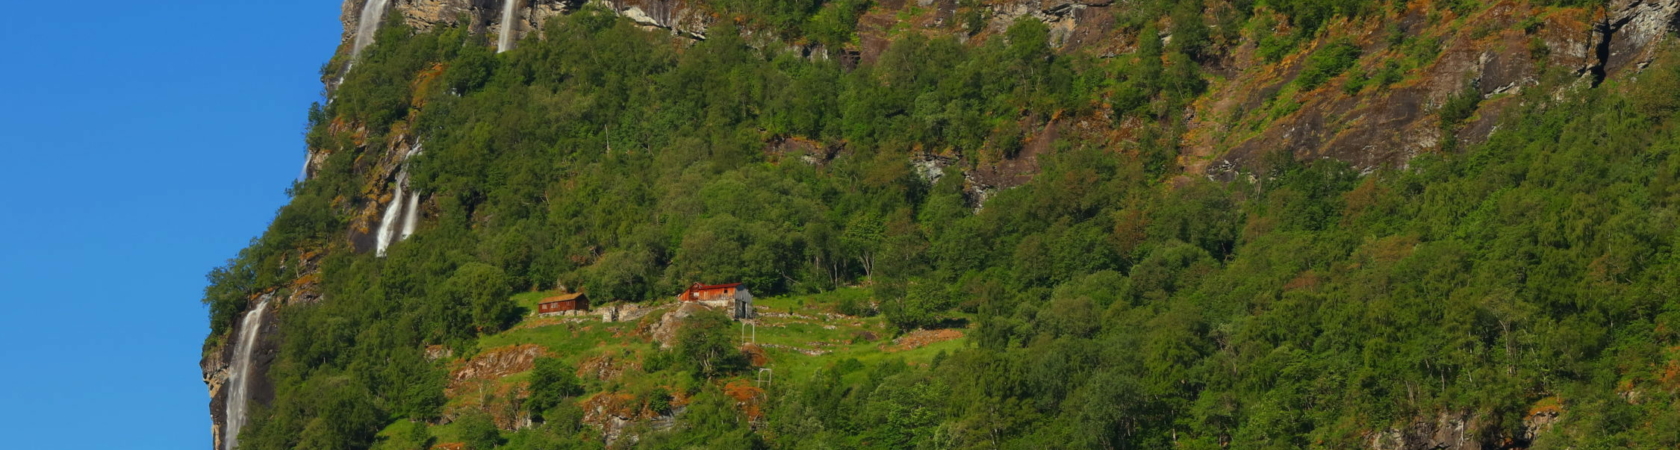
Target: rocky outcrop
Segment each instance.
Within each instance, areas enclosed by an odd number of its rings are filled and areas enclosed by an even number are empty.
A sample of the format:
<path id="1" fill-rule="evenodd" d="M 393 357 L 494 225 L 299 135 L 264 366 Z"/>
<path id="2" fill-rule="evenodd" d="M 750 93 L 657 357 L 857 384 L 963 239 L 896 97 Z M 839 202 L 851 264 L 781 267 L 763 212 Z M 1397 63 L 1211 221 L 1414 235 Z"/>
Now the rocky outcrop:
<path id="1" fill-rule="evenodd" d="M 611 323 L 614 322 L 635 322 L 655 311 L 659 307 L 650 307 L 634 303 L 614 303 L 616 304 L 605 305 L 594 309 L 590 314 L 599 314 L 603 322 Z"/>
<path id="2" fill-rule="evenodd" d="M 668 413 L 660 414 L 650 405 L 645 400 L 626 393 L 603 392 L 590 397 L 583 402 L 584 415 L 582 423 L 595 427 L 601 431 L 605 444 L 610 447 L 615 443 L 623 440 L 633 444 L 639 441 L 639 431 L 656 432 L 671 429 L 675 424 L 675 418 L 687 410 L 682 398 L 674 399 Z"/>
<path id="3" fill-rule="evenodd" d="M 222 449 L 223 429 L 226 423 L 226 394 L 225 389 L 227 380 L 228 360 L 226 353 L 231 347 L 224 342 L 205 351 L 200 363 L 203 381 L 207 386 L 211 400 L 209 405 L 212 422 L 211 429 L 214 449 Z"/>
<path id="4" fill-rule="evenodd" d="M 1372 74 L 1407 55 L 1392 46 L 1394 29 L 1406 39 L 1440 43 L 1438 55 L 1388 88 L 1342 89 L 1351 77 L 1347 74 L 1311 91 L 1279 97 L 1302 70 L 1315 48 L 1273 64 L 1258 60 L 1251 42 L 1233 53 L 1230 81 L 1215 86 L 1194 111 L 1186 141 L 1185 171 L 1224 180 L 1255 166 L 1266 153 L 1288 150 L 1301 160 L 1330 158 L 1348 162 L 1357 168 L 1402 167 L 1416 154 L 1440 149 L 1448 139 L 1469 144 L 1484 141 L 1495 129 L 1502 112 L 1515 101 L 1500 94 L 1515 94 L 1537 85 L 1546 66 L 1564 68 L 1582 76 L 1583 85 L 1595 86 L 1604 78 L 1634 71 L 1649 63 L 1680 17 L 1680 0 L 1616 0 L 1607 11 L 1564 8 L 1549 9 L 1512 1 L 1499 2 L 1459 21 L 1431 20 L 1421 3 L 1390 17 L 1335 24 L 1314 46 L 1321 48 L 1334 39 L 1350 39 L 1367 56 L 1349 72 Z M 1476 115 L 1458 129 L 1442 130 L 1436 113 L 1447 99 L 1467 90 L 1485 98 Z M 1280 109 L 1284 114 L 1273 119 L 1265 116 Z M 1293 110 L 1278 107 L 1295 102 Z"/>
<path id="5" fill-rule="evenodd" d="M 1481 450 L 1483 446 L 1482 440 L 1476 435 L 1482 424 L 1475 418 L 1464 412 L 1444 412 L 1431 420 L 1419 420 L 1402 429 L 1393 429 L 1371 434 L 1369 447 L 1373 450 Z"/>
<path id="6" fill-rule="evenodd" d="M 1479 142 L 1491 134 L 1508 101 L 1489 101 L 1470 122 L 1444 136 L 1435 115 L 1446 99 L 1468 88 L 1490 98 L 1535 86 L 1547 66 L 1576 71 L 1591 87 L 1607 77 L 1637 70 L 1651 61 L 1680 18 L 1680 0 L 1612 0 L 1604 9 L 1547 8 L 1510 0 L 1491 5 L 1459 20 L 1422 1 L 1387 16 L 1337 22 L 1297 54 L 1275 63 L 1259 59 L 1252 36 L 1219 51 L 1206 65 L 1225 79 L 1185 114 L 1191 119 L 1181 163 L 1186 172 L 1225 180 L 1257 164 L 1265 153 L 1288 150 L 1300 159 L 1339 158 L 1359 168 L 1400 167 L 1417 154 L 1438 149 L 1447 141 Z M 905 31 L 983 40 L 998 39 L 1011 24 L 1030 17 L 1050 25 L 1050 44 L 1065 51 L 1085 51 L 1107 56 L 1125 52 L 1139 37 L 1123 35 L 1114 25 L 1115 8 L 1125 6 L 1112 0 L 1003 0 L 966 6 L 954 0 L 882 0 L 858 21 L 858 42 L 843 49 L 799 48 L 815 59 L 837 52 L 843 65 L 872 61 Z M 1338 80 L 1294 100 L 1273 98 L 1296 78 L 1312 51 L 1342 36 L 1354 40 L 1367 56 L 1354 70 L 1365 75 L 1382 70 L 1383 63 L 1402 57 L 1392 46 L 1390 23 L 1406 37 L 1439 42 L 1438 56 L 1411 70 L 1394 86 L 1342 94 Z M 709 26 L 718 19 L 704 0 L 516 0 L 514 32 L 520 38 L 541 30 L 546 21 L 592 4 L 642 25 L 692 39 L 704 39 Z M 502 0 L 392 0 L 391 8 L 412 26 L 423 31 L 441 24 L 468 26 L 473 32 L 499 34 Z M 975 168 L 976 197 L 1020 183 L 1020 179 L 996 179 L 1001 172 L 1031 177 L 1031 157 L 1007 162 L 1025 167 Z M 963 8 L 976 8 L 984 19 L 980 29 L 954 22 Z M 347 0 L 344 9 L 345 30 L 354 30 L 363 0 Z M 1540 26 L 1518 26 L 1538 16 Z M 1292 110 L 1277 104 L 1299 102 Z M 1255 118 L 1281 111 L 1281 117 Z"/>
<path id="7" fill-rule="evenodd" d="M 678 333 L 685 319 L 690 316 L 711 308 L 696 302 L 683 302 L 679 306 L 659 317 L 657 321 L 644 324 L 647 334 L 655 341 L 660 343 L 662 348 L 670 348 L 675 345 Z"/>
<path id="8" fill-rule="evenodd" d="M 701 40 L 705 39 L 707 29 L 713 21 L 710 13 L 697 5 L 698 2 L 683 0 L 591 0 L 592 2 L 644 26 L 669 30 L 678 35 Z"/>
<path id="9" fill-rule="evenodd" d="M 1050 45 L 1060 48 L 1079 48 L 1099 43 L 1112 29 L 1115 14 L 1110 9 L 1115 0 L 1027 0 L 1010 2 L 998 2 L 988 5 L 992 19 L 989 28 L 994 32 L 1001 32 L 1021 18 L 1032 17 L 1044 22 L 1050 28 Z"/>
<path id="10" fill-rule="evenodd" d="M 591 4 L 613 12 L 645 26 L 669 30 L 678 35 L 696 39 L 704 39 L 705 32 L 712 20 L 711 14 L 687 0 L 515 0 L 512 27 L 515 39 L 522 39 L 533 33 L 538 33 L 549 19 L 572 12 Z M 407 25 L 421 31 L 428 31 L 439 25 L 452 26 L 466 26 L 471 32 L 499 35 L 507 24 L 502 24 L 503 0 L 391 0 L 390 9 L 396 11 Z M 343 42 L 352 42 L 359 23 L 359 15 L 367 0 L 346 0 L 342 7 L 341 20 L 344 24 Z"/>
<path id="11" fill-rule="evenodd" d="M 227 410 L 230 392 L 229 380 L 237 345 L 233 342 L 238 336 L 238 330 L 246 325 L 243 321 L 247 315 L 241 313 L 239 321 L 233 324 L 231 332 L 222 340 L 207 344 L 200 362 L 201 373 L 210 397 L 209 408 L 212 421 L 211 427 L 214 449 L 223 449 L 224 431 L 228 423 Z M 249 365 L 251 376 L 246 387 L 250 402 L 257 404 L 268 404 L 274 397 L 273 386 L 265 376 L 278 354 L 279 341 L 275 335 L 278 325 L 275 313 L 259 315 L 260 323 L 254 324 L 256 335 Z M 261 299 L 273 295 L 264 293 L 264 297 L 252 297 L 250 309 L 262 303 Z"/>
<path id="12" fill-rule="evenodd" d="M 1552 397 L 1539 401 L 1524 418 L 1521 428 L 1512 433 L 1495 429 L 1496 423 L 1490 423 L 1479 416 L 1465 411 L 1444 411 L 1431 418 L 1419 418 L 1406 426 L 1366 434 L 1367 446 L 1370 450 L 1472 450 L 1529 448 L 1537 438 L 1550 431 L 1562 412 L 1556 398 Z"/>
<path id="13" fill-rule="evenodd" d="M 641 359 L 635 353 L 624 353 L 611 352 L 587 358 L 580 362 L 575 374 L 580 378 L 604 381 L 618 381 L 625 372 L 637 372 L 642 370 Z"/>
<path id="14" fill-rule="evenodd" d="M 521 406 L 524 400 L 529 397 L 527 382 L 511 383 L 503 381 L 508 376 L 532 370 L 536 359 L 547 355 L 546 351 L 536 343 L 488 349 L 464 361 L 454 361 L 444 393 L 452 400 L 443 412 L 443 422 L 452 422 L 463 414 L 474 413 L 486 413 L 498 428 L 512 430 L 527 428 L 533 425 L 532 413 Z M 439 352 L 428 349 L 428 357 Z"/>
<path id="15" fill-rule="evenodd" d="M 547 354 L 543 348 L 535 344 L 526 344 L 486 350 L 467 361 L 458 363 L 455 368 L 451 370 L 448 391 L 451 396 L 474 381 L 485 380 L 496 380 L 514 374 L 531 370 L 534 366 L 535 359 Z"/>
<path id="16" fill-rule="evenodd" d="M 1673 34 L 1680 23 L 1680 0 L 1611 0 L 1598 24 L 1593 27 L 1592 37 L 1595 58 L 1596 72 L 1600 78 L 1617 74 L 1632 68 L 1642 68 L 1655 58 L 1658 48 L 1657 43 L 1667 36 Z"/>

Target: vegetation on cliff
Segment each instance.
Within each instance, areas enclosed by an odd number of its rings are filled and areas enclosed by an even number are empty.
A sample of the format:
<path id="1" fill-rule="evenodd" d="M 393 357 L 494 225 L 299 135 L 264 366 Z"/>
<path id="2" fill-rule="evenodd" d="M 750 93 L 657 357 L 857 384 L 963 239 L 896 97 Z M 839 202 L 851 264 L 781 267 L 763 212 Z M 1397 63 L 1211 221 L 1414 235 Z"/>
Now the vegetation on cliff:
<path id="1" fill-rule="evenodd" d="M 1476 417 L 1478 440 L 1541 448 L 1674 448 L 1680 441 L 1680 257 L 1674 246 L 1680 210 L 1680 136 L 1674 126 L 1680 63 L 1661 59 L 1637 78 L 1588 88 L 1557 72 L 1542 86 L 1501 97 L 1521 103 L 1486 143 L 1418 156 L 1405 168 L 1364 173 L 1332 160 L 1301 162 L 1280 153 L 1227 184 L 1178 173 L 1182 113 L 1208 86 L 1199 62 L 1242 24 L 1275 19 L 1247 4 L 1210 29 L 1202 1 L 1158 2 L 1134 25 L 1142 37 L 1171 31 L 1172 40 L 1141 39 L 1132 52 L 1110 58 L 1051 50 L 1047 25 L 1027 18 L 983 43 L 908 34 L 857 68 L 745 43 L 727 21 L 691 47 L 588 9 L 550 22 L 542 37 L 499 56 L 480 37 L 454 27 L 416 34 L 392 20 L 326 105 L 311 109 L 308 143 L 329 156 L 260 239 L 210 278 L 212 334 L 224 335 L 251 293 L 290 288 L 316 250 L 322 301 L 280 310 L 281 353 L 269 375 L 277 391 L 239 440 L 243 449 L 420 448 L 447 439 L 479 448 L 599 448 L 602 430 L 584 424 L 601 394 L 629 395 L 656 417 L 684 408 L 668 430 L 639 429 L 637 448 L 1350 448 L 1370 445 L 1375 434 L 1462 413 Z M 693 281 L 742 281 L 785 307 L 868 316 L 887 333 L 966 325 L 968 337 L 936 355 L 777 356 L 813 367 L 751 392 L 753 356 L 733 347 L 734 326 L 721 316 L 698 316 L 673 348 L 627 344 L 630 328 L 522 328 L 514 294 L 567 285 L 601 300 L 660 300 Z M 560 360 L 538 359 L 502 411 L 461 405 L 444 362 L 427 359 L 427 346 L 445 346 L 462 358 L 536 333 L 581 346 L 610 342 L 635 361 L 641 382 L 577 381 L 578 359 L 551 345 Z M 411 159 L 412 188 L 425 193 L 426 225 L 382 258 L 354 250 L 344 235 L 357 222 L 383 142 L 399 137 L 424 142 L 425 152 Z M 726 3 L 766 27 L 837 42 L 849 39 L 854 3 L 738 2 Z M 1260 52 L 1289 53 L 1328 21 L 1384 6 L 1365 2 L 1265 2 L 1299 33 L 1260 43 Z M 1334 43 L 1313 53 L 1297 87 L 1308 91 L 1350 70 L 1358 48 Z M 1030 181 L 1007 189 L 979 189 L 966 176 L 1028 159 Z M 1050 124 L 1065 120 L 1126 123 L 1133 138 L 1116 147 L 1101 133 L 1049 134 Z M 1447 130 L 1477 113 L 1481 96 L 1452 98 L 1440 126 Z M 539 422 L 515 432 L 497 420 L 522 414 Z M 1548 414 L 1558 419 L 1543 430 L 1533 418 Z"/>

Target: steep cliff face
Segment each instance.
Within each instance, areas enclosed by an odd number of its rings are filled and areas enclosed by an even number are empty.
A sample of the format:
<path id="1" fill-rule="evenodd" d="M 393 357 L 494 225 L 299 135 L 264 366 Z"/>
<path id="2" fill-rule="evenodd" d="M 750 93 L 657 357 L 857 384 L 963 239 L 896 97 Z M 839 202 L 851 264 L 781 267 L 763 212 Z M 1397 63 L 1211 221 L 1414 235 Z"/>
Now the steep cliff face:
<path id="1" fill-rule="evenodd" d="M 421 31 L 427 31 L 438 25 L 455 26 L 465 24 L 472 32 L 500 36 L 504 29 L 511 29 L 516 39 L 522 39 L 531 34 L 539 32 L 548 19 L 574 11 L 587 4 L 600 6 L 643 25 L 671 30 L 675 33 L 695 38 L 703 38 L 706 29 L 713 20 L 712 16 L 693 2 L 684 0 L 392 0 L 389 8 L 399 14 L 407 25 Z M 342 9 L 341 20 L 344 24 L 343 42 L 351 42 L 360 24 L 360 13 L 370 2 L 366 0 L 346 0 Z M 513 23 L 502 24 L 504 2 L 511 2 Z"/>
<path id="2" fill-rule="evenodd" d="M 1580 78 L 1566 89 L 1597 86 L 1606 76 L 1623 76 L 1641 69 L 1653 59 L 1664 36 L 1673 34 L 1678 1 L 1617 0 L 1606 11 L 1581 8 L 1544 8 L 1508 1 L 1438 25 L 1428 25 L 1427 5 L 1414 4 L 1403 11 L 1366 21 L 1338 23 L 1312 46 L 1319 50 L 1340 39 L 1349 39 L 1366 56 L 1350 72 L 1373 74 L 1381 72 L 1384 64 L 1407 56 L 1399 43 L 1438 42 L 1439 56 L 1424 62 L 1419 74 L 1402 79 L 1387 89 L 1347 89 L 1350 82 L 1365 82 L 1349 74 L 1311 90 L 1281 94 L 1308 64 L 1310 52 L 1288 57 L 1273 65 L 1257 60 L 1252 41 L 1232 54 L 1233 73 L 1195 108 L 1183 164 L 1187 172 L 1227 179 L 1272 151 L 1291 151 L 1299 159 L 1334 158 L 1365 168 L 1403 166 L 1412 156 L 1441 148 L 1446 139 L 1475 143 L 1485 140 L 1510 102 L 1509 95 L 1538 84 L 1547 73 Z M 1447 98 L 1467 90 L 1487 101 L 1463 128 L 1443 131 L 1437 113 Z M 1268 116 L 1280 102 L 1294 108 L 1275 117 Z"/>
<path id="3" fill-rule="evenodd" d="M 1420 417 L 1406 426 L 1368 434 L 1367 448 L 1374 450 L 1471 450 L 1528 448 L 1539 435 L 1550 431 L 1559 414 L 1552 406 L 1541 406 L 1525 418 L 1519 432 L 1513 435 L 1501 435 L 1490 430 L 1496 428 L 1478 415 L 1464 411 L 1442 412 L 1431 418 Z"/>
<path id="4" fill-rule="evenodd" d="M 1184 113 L 1189 122 L 1180 163 L 1186 173 L 1228 179 L 1272 151 L 1291 151 L 1300 159 L 1335 158 L 1362 168 L 1403 166 L 1410 157 L 1440 148 L 1447 139 L 1473 143 L 1487 138 L 1508 102 L 1501 98 L 1537 84 L 1548 70 L 1577 76 L 1590 88 L 1606 78 L 1637 72 L 1654 58 L 1664 38 L 1673 34 L 1680 19 L 1680 0 L 1614 0 L 1605 8 L 1549 8 L 1508 0 L 1464 15 L 1441 17 L 1430 3 L 1416 2 L 1401 10 L 1353 21 L 1339 21 L 1300 51 L 1273 62 L 1255 52 L 1262 36 L 1244 36 L 1239 45 L 1222 49 L 1207 68 L 1220 76 L 1208 94 Z M 1016 0 L 983 2 L 964 11 L 955 0 L 885 0 L 860 17 L 856 42 L 838 50 L 807 44 L 807 54 L 871 62 L 907 29 L 925 35 L 951 35 L 967 41 L 995 39 L 1016 20 L 1032 18 L 1050 25 L 1050 44 L 1064 52 L 1084 52 L 1108 58 L 1135 48 L 1137 38 L 1115 29 L 1116 8 L 1126 7 L 1111 0 Z M 704 39 L 707 27 L 720 18 L 701 0 L 515 0 L 512 29 L 518 39 L 539 32 L 548 19 L 594 4 L 650 28 L 659 28 L 690 39 Z M 498 35 L 511 25 L 500 24 L 501 0 L 395 0 L 391 7 L 409 25 L 423 31 L 438 25 L 465 25 L 475 32 Z M 1310 90 L 1288 90 L 1316 51 L 1341 40 L 1351 40 L 1363 55 L 1350 72 Z M 1449 97 L 1469 89 L 1489 100 L 1465 126 L 1451 131 L 1438 127 L 1436 112 Z M 1399 58 L 1418 59 L 1416 72 L 1381 88 L 1348 89 L 1349 83 L 1364 83 L 1384 70 L 1385 64 Z M 983 180 L 1028 176 L 1035 170 L 1029 159 L 1004 170 L 975 168 Z M 345 42 L 352 41 L 365 0 L 347 0 L 344 7 Z M 979 14 L 980 27 L 957 23 L 959 11 Z M 1019 183 L 1006 180 L 992 183 L 994 189 Z"/>
<path id="5" fill-rule="evenodd" d="M 274 396 L 273 387 L 265 375 L 277 355 L 279 341 L 274 337 L 278 319 L 272 314 L 245 314 L 228 338 L 215 347 L 207 349 L 200 363 L 203 379 L 209 389 L 212 426 L 213 447 L 218 450 L 232 448 L 227 443 L 236 431 L 229 429 L 230 414 L 238 410 L 245 410 L 244 405 L 268 403 Z M 253 299 L 252 309 L 273 307 L 269 302 L 273 294 L 266 294 L 259 299 Z M 230 410 L 229 404 L 240 405 Z"/>
<path id="6" fill-rule="evenodd" d="M 1592 62 L 1608 77 L 1643 68 L 1655 58 L 1661 41 L 1675 32 L 1680 25 L 1680 1 L 1668 0 L 1612 0 L 1593 29 L 1592 40 L 1594 49 Z"/>
<path id="7" fill-rule="evenodd" d="M 1478 142 L 1495 133 L 1500 115 L 1518 101 L 1515 93 L 1541 86 L 1548 77 L 1564 78 L 1558 97 L 1639 73 L 1672 38 L 1680 21 L 1680 0 L 1613 0 L 1604 8 L 1558 8 L 1507 0 L 1463 14 L 1442 11 L 1425 1 L 1358 19 L 1339 19 L 1294 52 L 1270 59 L 1259 50 L 1264 37 L 1247 31 L 1231 45 L 1216 47 L 1203 65 L 1212 80 L 1207 92 L 1179 113 L 1186 124 L 1177 161 L 1184 175 L 1230 180 L 1249 172 L 1269 154 L 1286 150 L 1298 159 L 1338 159 L 1363 169 L 1404 166 L 1414 155 L 1442 149 L 1448 141 Z M 802 41 L 777 42 L 761 33 L 748 40 L 760 46 L 780 44 L 801 49 L 808 58 L 838 58 L 847 67 L 874 61 L 894 42 L 909 34 L 952 36 L 971 44 L 1002 38 L 1011 24 L 1029 17 L 1049 24 L 1049 45 L 1061 52 L 1112 58 L 1134 51 L 1145 38 L 1171 42 L 1174 35 L 1134 36 L 1120 29 L 1115 19 L 1128 3 L 1111 0 L 997 0 L 973 3 L 950 0 L 880 0 L 859 17 L 856 39 L 837 49 Z M 510 32 L 518 39 L 538 37 L 549 20 L 595 5 L 650 29 L 666 30 L 681 44 L 706 39 L 713 24 L 725 19 L 703 0 L 498 0 L 389 0 L 388 12 L 418 31 L 453 25 L 493 37 Z M 944 176 L 960 176 L 977 205 L 997 191 L 1026 183 L 1038 172 L 1037 158 L 1062 136 L 1075 135 L 1120 146 L 1137 140 L 1131 123 L 1110 124 L 1109 111 L 1082 117 L 1056 116 L 1040 123 L 1025 123 L 1023 149 L 1011 157 L 981 162 L 928 152 L 914 161 L 920 176 L 930 182 Z M 345 239 L 356 252 L 375 251 L 381 215 L 400 203 L 423 221 L 436 206 L 418 195 L 407 201 L 398 191 L 405 156 L 423 144 L 417 132 L 396 128 L 379 141 L 361 139 L 371 133 L 352 123 L 332 123 L 329 132 L 355 137 L 354 145 L 366 151 L 352 169 L 368 181 L 348 203 L 355 205 Z M 1475 418 L 1467 414 L 1447 414 L 1369 435 L 1371 449 L 1491 448 L 1533 437 L 1481 435 Z M 235 358 L 234 336 L 226 336 L 207 349 L 200 367 L 209 390 L 216 447 L 221 449 L 226 427 L 229 371 Z M 259 405 L 274 395 L 263 376 L 278 347 L 275 313 L 254 324 L 251 400 Z M 843 150 L 844 145 L 776 135 L 763 144 L 771 152 L 794 154 L 816 166 Z M 301 268 L 277 308 L 320 301 L 317 252 L 296 260 Z M 1318 53 L 1350 45 L 1359 55 L 1347 70 L 1309 87 L 1299 81 Z M 1481 99 L 1479 108 L 1459 126 L 1443 127 L 1439 112 L 1448 100 L 1467 94 Z M 342 58 L 355 41 L 370 0 L 345 0 Z M 322 171 L 328 155 L 312 148 L 303 177 Z M 1375 80 L 1397 60 L 1412 66 L 1380 86 Z M 1544 432 L 1558 412 L 1535 414 L 1531 433 Z M 422 80 L 434 80 L 443 69 L 434 67 Z M 504 7 L 512 6 L 512 21 L 504 21 Z"/>

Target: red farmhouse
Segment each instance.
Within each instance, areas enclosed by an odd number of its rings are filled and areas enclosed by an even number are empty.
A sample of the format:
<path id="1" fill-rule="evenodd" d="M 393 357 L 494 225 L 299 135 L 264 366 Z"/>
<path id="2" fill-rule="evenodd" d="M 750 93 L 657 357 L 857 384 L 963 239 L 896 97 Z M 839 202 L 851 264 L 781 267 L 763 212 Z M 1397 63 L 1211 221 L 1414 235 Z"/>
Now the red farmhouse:
<path id="1" fill-rule="evenodd" d="M 571 311 L 587 311 L 589 308 L 589 302 L 587 297 L 582 293 L 572 293 L 543 299 L 539 304 L 538 314 L 543 315 L 559 313 Z"/>
<path id="2" fill-rule="evenodd" d="M 749 319 L 755 316 L 752 302 L 753 298 L 750 292 L 740 283 L 709 285 L 695 283 L 678 296 L 680 301 L 687 302 L 696 302 L 719 308 L 725 308 L 735 319 Z"/>
<path id="3" fill-rule="evenodd" d="M 680 298 L 683 301 L 691 302 L 698 301 L 713 301 L 729 297 L 734 295 L 741 285 L 741 283 L 736 283 L 712 285 L 704 285 L 700 283 L 695 283 L 690 287 L 684 291 Z"/>

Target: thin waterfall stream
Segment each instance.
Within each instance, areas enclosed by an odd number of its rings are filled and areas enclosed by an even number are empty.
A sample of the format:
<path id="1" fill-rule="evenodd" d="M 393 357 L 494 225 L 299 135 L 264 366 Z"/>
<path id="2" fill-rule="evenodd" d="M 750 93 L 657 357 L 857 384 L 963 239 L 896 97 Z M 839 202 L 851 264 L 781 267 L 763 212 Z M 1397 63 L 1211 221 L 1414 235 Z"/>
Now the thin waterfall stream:
<path id="1" fill-rule="evenodd" d="M 418 193 L 410 193 L 408 201 L 404 208 L 404 218 L 401 231 L 398 240 L 405 240 L 413 234 L 417 225 L 417 211 L 419 207 L 419 197 Z"/>
<path id="2" fill-rule="evenodd" d="M 511 49 L 513 42 L 512 38 L 515 32 L 514 30 L 515 8 L 517 0 L 503 0 L 503 9 L 501 21 L 501 30 L 498 40 L 497 53 L 505 52 Z"/>
<path id="3" fill-rule="evenodd" d="M 417 144 L 402 156 L 401 167 L 394 183 L 394 196 L 382 214 L 379 226 L 376 231 L 376 255 L 384 256 L 388 247 L 392 244 L 404 240 L 413 234 L 417 226 L 419 202 L 419 193 L 408 192 L 408 160 L 422 151 L 421 145 Z"/>
<path id="4" fill-rule="evenodd" d="M 362 9 L 358 20 L 356 33 L 352 48 L 351 57 L 352 63 L 362 50 L 374 42 L 376 33 L 382 19 L 389 0 L 369 0 Z"/>
<path id="5" fill-rule="evenodd" d="M 360 53 L 375 40 L 377 31 L 390 0 L 368 0 L 360 12 L 349 58 L 344 69 L 340 71 L 338 77 L 331 86 L 335 87 L 342 84 L 347 74 L 353 67 Z M 331 103 L 332 99 L 327 100 Z"/>
<path id="6" fill-rule="evenodd" d="M 227 381 L 229 388 L 225 415 L 226 425 L 223 442 L 223 450 L 232 450 L 238 447 L 238 437 L 242 427 L 246 423 L 250 396 L 250 381 L 252 377 L 252 359 L 268 303 L 272 299 L 272 295 L 265 295 L 257 305 L 245 314 L 236 337 L 233 359 L 230 363 Z"/>
<path id="7" fill-rule="evenodd" d="M 384 256 L 388 247 L 401 230 L 392 227 L 400 227 L 401 225 L 398 221 L 402 208 L 405 203 L 405 194 L 404 190 L 407 180 L 406 165 L 399 173 L 395 181 L 394 195 L 391 201 L 387 206 L 382 216 L 379 227 L 376 232 L 376 255 Z"/>

